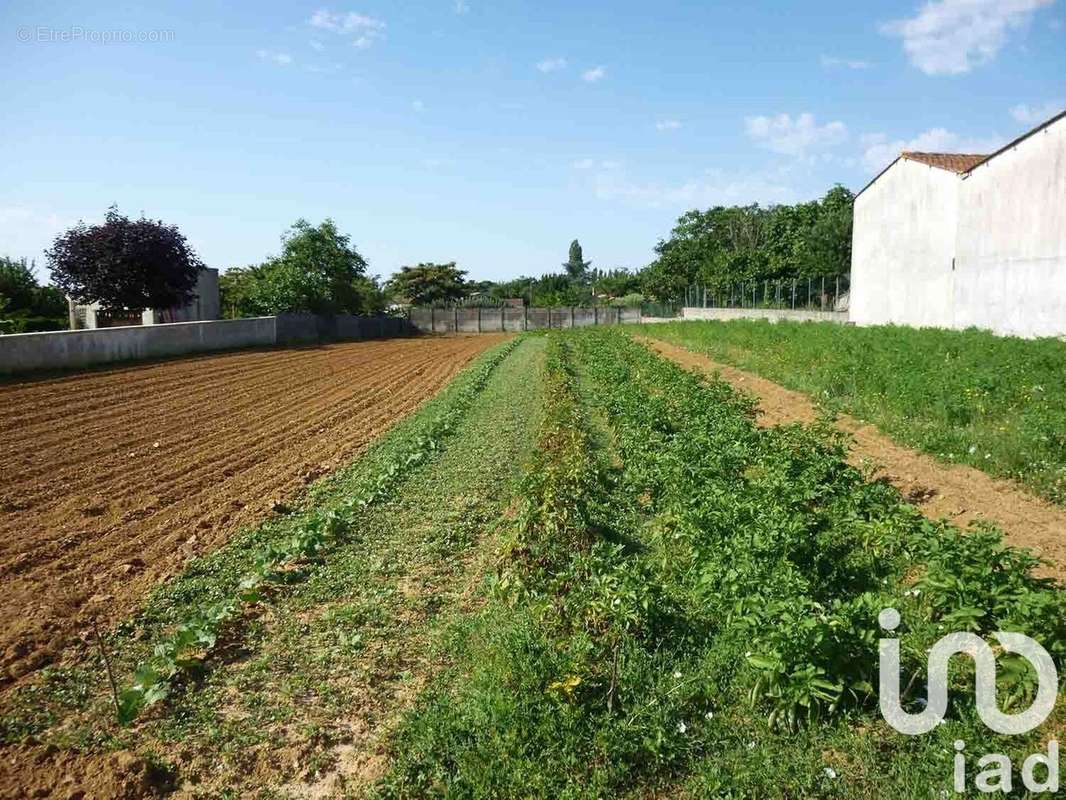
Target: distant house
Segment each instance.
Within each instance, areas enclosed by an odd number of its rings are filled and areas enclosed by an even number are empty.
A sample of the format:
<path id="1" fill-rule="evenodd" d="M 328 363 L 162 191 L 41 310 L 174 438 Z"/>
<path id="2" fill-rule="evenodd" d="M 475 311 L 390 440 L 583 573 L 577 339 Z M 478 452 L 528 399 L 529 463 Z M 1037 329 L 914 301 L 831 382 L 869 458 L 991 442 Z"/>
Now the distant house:
<path id="1" fill-rule="evenodd" d="M 71 330 L 137 325 L 146 325 L 219 319 L 221 315 L 219 284 L 219 270 L 205 267 L 200 272 L 194 291 L 196 295 L 190 302 L 182 306 L 165 309 L 147 309 L 141 312 L 116 310 L 106 311 L 101 308 L 99 303 L 78 304 L 68 297 L 70 313 L 70 326 Z"/>
<path id="2" fill-rule="evenodd" d="M 978 327 L 1004 334 L 1032 337 L 1066 335 L 1066 110 L 991 155 L 904 152 L 855 197 L 850 306 L 850 319 L 859 324 L 889 323 L 950 328 Z"/>

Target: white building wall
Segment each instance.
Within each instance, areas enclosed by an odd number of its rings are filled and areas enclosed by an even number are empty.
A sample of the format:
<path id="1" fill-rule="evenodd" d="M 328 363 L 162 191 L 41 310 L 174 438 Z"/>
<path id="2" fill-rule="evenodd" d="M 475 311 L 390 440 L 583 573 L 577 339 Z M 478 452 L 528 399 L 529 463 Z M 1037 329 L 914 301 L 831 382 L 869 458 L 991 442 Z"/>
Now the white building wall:
<path id="1" fill-rule="evenodd" d="M 899 159 L 856 199 L 854 209 L 852 264 L 850 296 L 850 320 L 860 324 L 878 324 L 893 323 L 916 326 L 952 326 L 953 260 L 955 246 L 958 204 L 959 179 L 957 174 L 905 159 Z"/>
<path id="2" fill-rule="evenodd" d="M 1066 334 L 1066 119 L 1061 119 L 976 168 L 960 182 L 960 205 L 956 244 L 956 268 L 954 294 L 954 327 L 978 326 L 1001 333 L 1030 337 Z"/>

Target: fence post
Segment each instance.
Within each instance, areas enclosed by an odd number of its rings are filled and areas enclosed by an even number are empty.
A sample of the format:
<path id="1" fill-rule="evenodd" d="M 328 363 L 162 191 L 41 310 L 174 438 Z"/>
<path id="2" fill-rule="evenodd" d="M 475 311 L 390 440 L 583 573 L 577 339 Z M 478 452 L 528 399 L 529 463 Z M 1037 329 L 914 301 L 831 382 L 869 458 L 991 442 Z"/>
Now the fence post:
<path id="1" fill-rule="evenodd" d="M 431 325 L 430 332 L 433 333 L 435 332 L 435 306 L 431 306 Z"/>
<path id="2" fill-rule="evenodd" d="M 570 308 L 570 317 L 571 323 L 570 327 L 573 328 L 575 327 L 575 317 L 574 308 L 572 305 Z"/>
<path id="3" fill-rule="evenodd" d="M 478 305 L 477 318 L 477 332 L 480 333 L 482 332 L 482 308 Z"/>
<path id="4" fill-rule="evenodd" d="M 812 278 L 808 277 L 808 286 L 806 306 L 809 310 L 811 306 L 810 300 L 811 296 L 811 279 Z"/>
<path id="5" fill-rule="evenodd" d="M 454 332 L 457 333 L 459 332 L 458 323 L 458 306 L 453 307 L 454 327 Z"/>
<path id="6" fill-rule="evenodd" d="M 527 332 L 529 328 L 528 321 L 528 316 L 529 306 L 523 306 L 524 311 L 523 324 L 523 330 Z"/>
<path id="7" fill-rule="evenodd" d="M 598 306 L 595 305 L 593 306 L 594 310 L 594 326 L 598 326 L 599 323 L 598 318 Z"/>

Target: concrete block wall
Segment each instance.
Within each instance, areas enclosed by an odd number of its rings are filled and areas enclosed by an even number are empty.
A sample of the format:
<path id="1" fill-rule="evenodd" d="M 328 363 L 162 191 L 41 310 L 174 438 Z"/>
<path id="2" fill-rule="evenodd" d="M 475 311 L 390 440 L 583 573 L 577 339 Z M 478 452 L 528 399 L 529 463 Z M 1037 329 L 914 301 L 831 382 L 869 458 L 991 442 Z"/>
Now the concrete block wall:
<path id="1" fill-rule="evenodd" d="M 517 332 L 525 330 L 525 324 L 526 320 L 525 313 L 525 309 L 519 308 L 502 308 L 503 324 L 504 330 L 512 332 Z"/>
<path id="2" fill-rule="evenodd" d="M 550 310 L 546 308 L 540 308 L 532 307 L 526 309 L 526 315 L 527 329 L 533 330 L 550 328 Z"/>
<path id="3" fill-rule="evenodd" d="M 276 317 L 262 317 L 247 319 L 178 323 L 159 325 L 106 328 L 102 329 L 19 334 L 0 336 L 0 374 L 10 374 L 41 370 L 78 368 L 98 364 L 130 360 L 139 360 L 217 350 L 274 345 L 276 340 Z"/>
<path id="4" fill-rule="evenodd" d="M 682 317 L 687 320 L 715 320 L 760 319 L 775 322 L 780 320 L 828 322 L 842 324 L 849 322 L 847 311 L 822 311 L 783 309 L 752 309 L 685 307 L 682 311 Z"/>
<path id="5" fill-rule="evenodd" d="M 274 343 L 289 344 L 296 344 L 315 343 L 319 341 L 319 324 L 316 316 L 311 314 L 281 314 L 276 317 L 276 339 Z"/>
<path id="6" fill-rule="evenodd" d="M 582 308 L 576 307 L 544 308 L 505 308 L 434 309 L 428 308 L 412 308 L 409 313 L 410 324 L 417 330 L 438 333 L 519 332 L 525 330 L 556 329 L 594 325 L 629 323 L 639 323 L 641 319 L 640 309 L 636 307 L 619 309 L 615 307 Z"/>
<path id="7" fill-rule="evenodd" d="M 405 319 L 392 317 L 365 317 L 346 315 L 331 317 L 308 314 L 284 314 L 276 316 L 230 320 L 218 320 L 40 333 L 0 335 L 0 376 L 34 371 L 82 368 L 93 365 L 133 360 L 142 360 L 204 352 L 262 346 L 293 345 L 335 341 L 383 338 L 410 335 L 419 331 Z"/>

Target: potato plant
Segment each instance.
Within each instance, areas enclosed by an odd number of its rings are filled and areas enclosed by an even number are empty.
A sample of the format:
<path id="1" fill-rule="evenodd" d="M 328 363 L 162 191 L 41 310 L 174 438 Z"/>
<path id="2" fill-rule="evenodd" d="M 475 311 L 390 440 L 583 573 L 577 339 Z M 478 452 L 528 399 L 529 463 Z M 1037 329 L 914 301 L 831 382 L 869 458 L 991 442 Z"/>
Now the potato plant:
<path id="1" fill-rule="evenodd" d="M 685 372 L 614 330 L 587 330 L 552 335 L 546 371 L 548 401 L 538 454 L 531 464 L 512 538 L 501 554 L 493 596 L 481 615 L 456 636 L 462 650 L 454 673 L 430 689 L 395 741 L 395 768 L 379 789 L 382 796 L 604 796 L 642 785 L 668 785 L 689 776 L 710 792 L 736 789 L 741 771 L 720 775 L 721 764 L 757 759 L 759 747 L 790 751 L 776 774 L 797 795 L 814 794 L 827 775 L 812 767 L 790 776 L 787 764 L 819 758 L 809 740 L 826 737 L 858 747 L 852 728 L 876 724 L 878 612 L 887 606 L 901 610 L 906 703 L 921 703 L 926 649 L 948 630 L 1014 630 L 1030 634 L 1059 657 L 1066 643 L 1064 593 L 1032 574 L 1037 559 L 1002 545 L 995 532 L 968 534 L 925 519 L 886 484 L 870 483 L 844 460 L 846 442 L 827 425 L 757 428 L 751 401 L 722 382 Z M 972 672 L 956 670 L 952 718 L 969 740 L 981 736 L 973 719 Z M 1034 688 L 1031 674 L 1004 660 L 999 693 L 1008 705 L 1024 703 Z M 934 760 L 935 744 L 916 740 L 906 744 Z M 749 779 L 765 791 L 766 774 Z"/>

